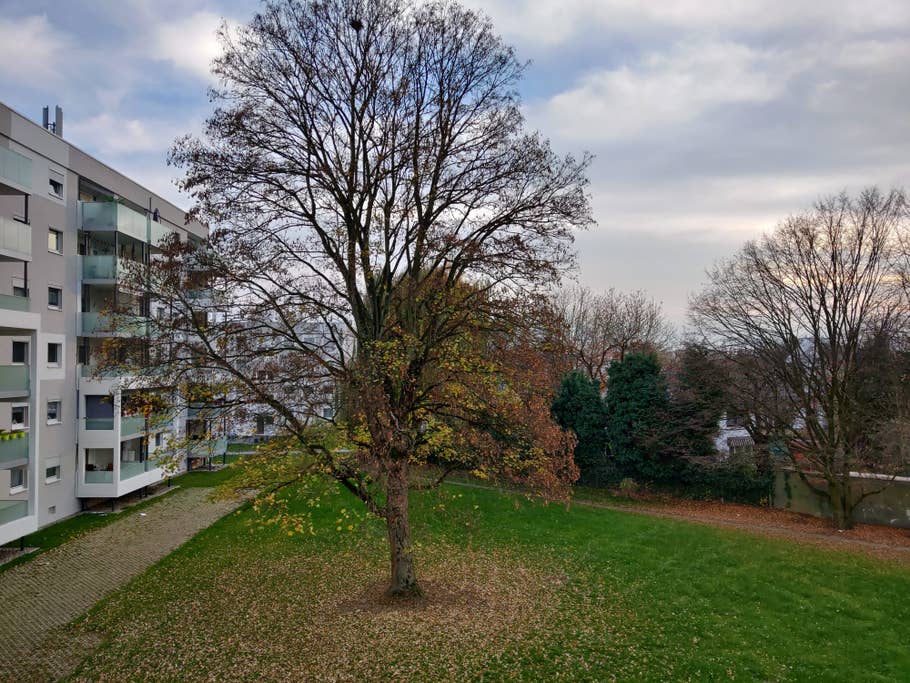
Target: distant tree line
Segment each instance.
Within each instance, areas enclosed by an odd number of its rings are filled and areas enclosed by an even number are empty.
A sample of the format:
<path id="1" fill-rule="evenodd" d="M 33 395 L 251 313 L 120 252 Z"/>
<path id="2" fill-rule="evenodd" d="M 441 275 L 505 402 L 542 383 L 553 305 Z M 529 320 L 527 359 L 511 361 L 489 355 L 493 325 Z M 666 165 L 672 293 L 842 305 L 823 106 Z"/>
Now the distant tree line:
<path id="1" fill-rule="evenodd" d="M 771 471 L 780 465 L 792 469 L 829 510 L 837 527 L 850 527 L 857 504 L 889 485 L 895 476 L 910 474 L 910 238 L 907 200 L 901 191 L 881 192 L 873 187 L 854 197 L 843 194 L 821 200 L 812 209 L 786 219 L 772 232 L 708 270 L 706 287 L 692 298 L 687 342 L 674 351 L 658 305 L 640 296 L 637 304 L 652 315 L 624 316 L 649 321 L 617 346 L 614 318 L 603 312 L 617 296 L 614 291 L 600 298 L 581 290 L 558 297 L 554 306 L 564 328 L 571 371 L 563 380 L 552 409 L 557 422 L 577 434 L 576 459 L 583 483 L 602 484 L 629 477 L 686 493 L 756 501 L 767 495 Z M 714 446 L 723 414 L 737 415 L 754 444 L 749 458 L 720 457 Z M 875 484 L 857 487 L 858 472 Z"/>

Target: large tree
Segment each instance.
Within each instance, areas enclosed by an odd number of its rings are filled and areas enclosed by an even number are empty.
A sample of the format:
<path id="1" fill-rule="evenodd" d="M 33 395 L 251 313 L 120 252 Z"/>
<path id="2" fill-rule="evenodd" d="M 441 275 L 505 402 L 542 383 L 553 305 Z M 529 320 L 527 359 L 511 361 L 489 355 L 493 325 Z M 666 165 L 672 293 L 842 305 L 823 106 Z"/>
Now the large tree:
<path id="1" fill-rule="evenodd" d="M 614 360 L 622 360 L 629 351 L 657 351 L 666 348 L 672 340 L 673 331 L 663 314 L 660 303 L 647 296 L 642 290 L 624 292 L 613 288 L 600 292 L 584 287 L 575 287 L 558 291 L 552 298 L 552 306 L 565 340 L 564 345 L 575 368 L 583 371 L 602 388 L 606 386 L 610 363 Z"/>
<path id="2" fill-rule="evenodd" d="M 610 453 L 618 468 L 623 474 L 659 481 L 674 477 L 681 462 L 668 447 L 668 438 L 672 432 L 670 428 L 671 410 L 667 382 L 659 361 L 655 353 L 633 352 L 610 366 L 606 399 L 607 417 L 607 436 Z"/>
<path id="3" fill-rule="evenodd" d="M 552 413 L 558 424 L 576 434 L 577 441 L 574 451 L 575 462 L 580 471 L 583 483 L 589 483 L 606 464 L 606 411 L 599 384 L 580 371 L 574 370 L 564 376 L 552 405 Z"/>
<path id="4" fill-rule="evenodd" d="M 723 361 L 703 346 L 688 342 L 673 358 L 669 384 L 671 405 L 670 418 L 666 426 L 668 434 L 667 443 L 669 449 L 681 457 L 711 458 L 716 455 L 714 438 L 719 430 L 719 421 L 728 402 L 729 381 Z"/>
<path id="5" fill-rule="evenodd" d="M 557 493 L 578 475 L 571 458 L 572 439 L 548 417 L 553 388 L 529 341 L 535 338 L 534 296 L 555 284 L 571 262 L 572 231 L 592 223 L 584 176 L 589 159 L 557 156 L 541 136 L 525 130 L 516 88 L 525 68 L 482 15 L 445 0 L 423 4 L 402 0 L 278 0 L 267 3 L 245 28 L 221 31 L 224 54 L 214 62 L 216 110 L 206 122 L 204 137 L 178 140 L 171 160 L 187 172 L 181 186 L 197 201 L 192 214 L 213 227 L 206 249 L 170 244 L 145 280 L 154 297 L 170 302 L 172 314 L 153 323 L 157 339 L 159 375 L 209 371 L 226 383 L 222 394 L 269 407 L 309 454 L 305 465 L 334 477 L 386 523 L 391 561 L 390 594 L 418 593 L 407 507 L 412 468 L 430 459 L 448 471 L 460 466 L 522 478 Z M 309 442 L 308 427 L 326 418 L 326 401 L 336 403 L 335 422 L 345 430 L 352 452 L 318 448 Z M 196 272 L 213 297 L 195 297 L 186 282 Z M 298 470 L 275 468 L 291 481 Z"/>
<path id="6" fill-rule="evenodd" d="M 782 444 L 803 482 L 829 502 L 835 524 L 841 528 L 851 525 L 854 506 L 881 486 L 854 487 L 851 471 L 874 473 L 883 481 L 907 467 L 905 449 L 897 447 L 906 426 L 906 392 L 898 390 L 900 383 L 892 380 L 906 331 L 909 302 L 894 268 L 899 256 L 896 236 L 906 215 L 906 201 L 899 191 L 884 194 L 872 188 L 855 197 L 843 194 L 819 201 L 813 209 L 784 220 L 773 233 L 746 245 L 736 257 L 722 262 L 708 272 L 708 285 L 692 302 L 692 321 L 710 347 L 726 356 L 741 387 L 746 411 L 757 417 L 751 423 Z"/>

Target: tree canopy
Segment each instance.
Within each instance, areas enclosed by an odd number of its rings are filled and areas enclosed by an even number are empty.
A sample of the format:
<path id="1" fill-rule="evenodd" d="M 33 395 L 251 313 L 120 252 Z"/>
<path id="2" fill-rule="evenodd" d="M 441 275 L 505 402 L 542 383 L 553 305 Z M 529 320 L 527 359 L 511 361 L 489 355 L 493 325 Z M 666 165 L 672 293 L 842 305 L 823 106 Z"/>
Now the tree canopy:
<path id="1" fill-rule="evenodd" d="M 549 418 L 553 387 L 533 341 L 539 331 L 536 301 L 572 264 L 572 233 L 592 223 L 584 173 L 590 159 L 556 155 L 542 136 L 526 130 L 516 89 L 525 68 L 483 15 L 451 2 L 274 0 L 239 30 L 221 29 L 224 52 L 212 68 L 220 84 L 211 92 L 215 107 L 201 138 L 183 138 L 174 145 L 170 160 L 186 172 L 182 186 L 196 201 L 192 214 L 213 228 L 207 246 L 168 244 L 142 282 L 154 298 L 167 302 L 171 314 L 153 322 L 156 374 L 203 384 L 217 380 L 227 403 L 267 405 L 308 456 L 276 470 L 275 488 L 315 470 L 335 478 L 387 524 L 393 595 L 419 591 L 412 555 L 406 491 L 416 485 L 411 469 L 432 460 L 446 472 L 461 467 L 527 481 L 549 495 L 564 495 L 577 473 L 571 458 L 573 439 Z M 311 443 L 312 425 L 328 420 L 345 434 L 343 456 Z M 199 286 L 212 296 L 196 296 Z"/>
<path id="2" fill-rule="evenodd" d="M 813 209 L 784 220 L 773 233 L 747 244 L 736 257 L 723 261 L 708 272 L 708 284 L 692 302 L 692 321 L 707 344 L 731 363 L 731 378 L 744 409 L 751 415 L 749 424 L 761 439 L 777 438 L 804 483 L 829 502 L 837 526 L 850 526 L 854 505 L 880 488 L 868 487 L 861 493 L 854 490 L 851 472 L 860 471 L 877 476 L 881 482 L 906 469 L 907 404 L 905 392 L 895 391 L 892 379 L 906 348 L 909 308 L 906 289 L 901 289 L 899 236 L 906 226 L 907 206 L 902 192 L 883 193 L 873 188 L 854 197 L 844 194 L 820 200 Z"/>

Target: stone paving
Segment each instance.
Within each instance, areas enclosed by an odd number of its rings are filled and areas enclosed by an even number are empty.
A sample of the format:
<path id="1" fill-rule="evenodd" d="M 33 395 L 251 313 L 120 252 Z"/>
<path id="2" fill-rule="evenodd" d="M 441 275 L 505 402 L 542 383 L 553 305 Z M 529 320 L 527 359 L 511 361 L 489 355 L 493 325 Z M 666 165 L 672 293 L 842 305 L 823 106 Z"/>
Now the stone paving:
<path id="1" fill-rule="evenodd" d="M 212 501 L 208 499 L 211 489 L 195 488 L 178 491 L 156 503 L 101 528 L 74 539 L 0 575 L 0 681 L 52 680 L 67 674 L 97 645 L 88 634 L 71 634 L 63 627 L 91 607 L 109 593 L 120 587 L 198 532 L 211 524 L 237 506 L 240 501 Z"/>

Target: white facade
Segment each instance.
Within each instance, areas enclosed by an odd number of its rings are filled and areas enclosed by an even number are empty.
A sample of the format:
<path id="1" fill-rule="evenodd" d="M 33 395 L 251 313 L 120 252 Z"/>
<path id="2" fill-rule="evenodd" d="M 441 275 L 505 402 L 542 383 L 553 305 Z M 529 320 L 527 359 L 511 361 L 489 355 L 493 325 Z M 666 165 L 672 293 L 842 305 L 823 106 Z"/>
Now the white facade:
<path id="1" fill-rule="evenodd" d="M 151 433 L 145 418 L 126 414 L 122 405 L 125 389 L 120 378 L 99 376 L 92 370 L 98 345 L 106 333 L 103 311 L 135 305 L 135 322 L 114 335 L 143 337 L 143 318 L 149 315 L 149 304 L 117 286 L 125 261 L 152 259 L 161 238 L 176 231 L 184 240 L 202 240 L 206 235 L 205 226 L 185 222 L 185 212 L 0 103 L 0 545 L 78 511 L 86 498 L 116 498 L 161 480 L 164 472 L 150 463 L 149 454 L 163 439 L 155 433 L 181 431 L 181 423 L 157 425 Z"/>

